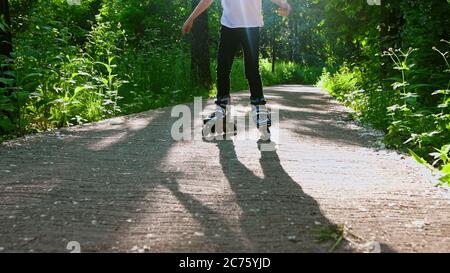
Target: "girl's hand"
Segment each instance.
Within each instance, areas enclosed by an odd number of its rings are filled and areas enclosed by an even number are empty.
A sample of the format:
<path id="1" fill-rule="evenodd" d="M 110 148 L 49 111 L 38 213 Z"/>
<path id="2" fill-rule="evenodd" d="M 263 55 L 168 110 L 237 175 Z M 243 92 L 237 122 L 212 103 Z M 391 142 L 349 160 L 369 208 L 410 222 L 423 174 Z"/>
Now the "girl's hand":
<path id="1" fill-rule="evenodd" d="M 289 3 L 285 2 L 281 4 L 278 12 L 281 16 L 287 17 L 289 14 L 291 10 L 291 5 L 290 7 Z"/>
<path id="2" fill-rule="evenodd" d="M 191 30 L 193 25 L 193 20 L 187 19 L 182 28 L 182 34 L 184 35 L 188 34 Z"/>

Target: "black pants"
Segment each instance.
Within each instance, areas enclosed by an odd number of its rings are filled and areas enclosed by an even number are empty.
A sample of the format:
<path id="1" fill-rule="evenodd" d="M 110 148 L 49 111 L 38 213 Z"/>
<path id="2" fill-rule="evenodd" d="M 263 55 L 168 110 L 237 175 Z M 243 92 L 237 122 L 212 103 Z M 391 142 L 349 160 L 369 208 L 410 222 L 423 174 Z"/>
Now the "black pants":
<path id="1" fill-rule="evenodd" d="M 261 105 L 266 103 L 264 98 L 261 78 L 259 70 L 259 42 L 260 38 L 259 27 L 249 28 L 229 28 L 222 25 L 220 36 L 220 41 L 218 53 L 217 70 L 217 87 L 218 91 L 216 104 L 223 106 L 228 105 L 230 98 L 230 75 L 234 58 L 238 50 L 242 47 L 244 52 L 245 74 L 249 84 L 251 96 L 251 103 L 254 105 Z"/>

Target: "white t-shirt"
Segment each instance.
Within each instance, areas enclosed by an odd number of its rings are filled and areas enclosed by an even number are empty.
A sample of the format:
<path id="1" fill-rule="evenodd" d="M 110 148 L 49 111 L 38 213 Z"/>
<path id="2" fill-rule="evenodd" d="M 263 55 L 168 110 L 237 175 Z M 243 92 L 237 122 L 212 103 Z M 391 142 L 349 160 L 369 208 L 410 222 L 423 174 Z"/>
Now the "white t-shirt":
<path id="1" fill-rule="evenodd" d="M 262 0 L 222 0 L 223 12 L 221 20 L 221 24 L 225 26 L 230 28 L 253 27 L 263 27 L 262 4 Z"/>

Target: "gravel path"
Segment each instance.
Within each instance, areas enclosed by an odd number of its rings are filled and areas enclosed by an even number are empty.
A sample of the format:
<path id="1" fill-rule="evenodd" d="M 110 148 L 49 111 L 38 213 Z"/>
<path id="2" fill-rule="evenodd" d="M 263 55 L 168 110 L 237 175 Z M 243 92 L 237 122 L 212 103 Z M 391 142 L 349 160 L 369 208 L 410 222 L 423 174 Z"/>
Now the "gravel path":
<path id="1" fill-rule="evenodd" d="M 434 187 L 436 180 L 408 156 L 379 148 L 380 135 L 352 124 L 347 110 L 319 89 L 310 86 L 286 85 L 267 88 L 266 94 L 272 106 L 280 110 L 279 137 L 275 151 L 260 152 L 253 134 L 248 138 L 217 141 L 190 140 L 174 141 L 171 137 L 171 127 L 176 118 L 171 118 L 171 107 L 81 126 L 26 137 L 0 145 L 0 252 L 70 252 L 65 248 L 70 241 L 80 242 L 82 252 L 173 252 L 177 251 L 194 252 L 327 252 L 334 241 L 318 242 L 318 236 L 333 235 L 334 228 L 326 232 L 322 230 L 337 225 L 344 230 L 344 239 L 335 252 L 377 252 L 378 242 L 383 252 L 450 252 L 450 200 L 445 189 Z M 238 111 L 248 110 L 248 91 L 232 95 Z M 212 101 L 208 101 L 207 109 L 212 109 Z"/>

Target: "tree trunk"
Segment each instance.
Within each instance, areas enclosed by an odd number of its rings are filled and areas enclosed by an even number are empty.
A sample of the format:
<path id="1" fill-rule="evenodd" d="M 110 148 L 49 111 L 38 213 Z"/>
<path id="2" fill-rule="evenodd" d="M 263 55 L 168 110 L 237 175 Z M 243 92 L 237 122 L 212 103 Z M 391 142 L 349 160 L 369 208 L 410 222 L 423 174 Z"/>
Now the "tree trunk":
<path id="1" fill-rule="evenodd" d="M 380 33 L 381 49 L 383 51 L 393 48 L 393 49 L 401 47 L 401 30 L 403 23 L 403 19 L 402 12 L 400 6 L 400 1 L 394 1 L 382 0 L 380 14 L 381 12 L 381 20 L 380 25 L 381 29 Z M 390 70 L 390 63 L 382 60 L 383 58 L 380 53 L 381 74 L 382 78 L 387 78 Z"/>
<path id="2" fill-rule="evenodd" d="M 208 11 L 205 11 L 202 15 L 197 18 L 193 26 L 192 31 L 191 63 L 191 68 L 192 82 L 197 85 L 209 88 L 211 84 L 210 59 L 209 48 L 208 15 Z M 200 1 L 198 0 L 192 0 L 192 8 L 194 9 Z"/>
<path id="3" fill-rule="evenodd" d="M 9 9 L 9 5 L 8 0 L 0 0 L 0 13 L 1 19 L 0 23 L 6 25 L 6 32 L 1 29 L 0 30 L 0 55 L 7 56 L 5 57 L 9 58 L 11 57 L 12 47 L 12 42 L 10 28 L 11 23 Z"/>
<path id="4" fill-rule="evenodd" d="M 291 62 L 294 62 L 295 58 L 295 40 L 296 36 L 295 29 L 295 24 L 294 20 L 291 20 L 289 23 L 290 35 L 292 36 L 290 37 L 291 43 L 291 47 L 290 54 L 289 58 Z"/>
<path id="5" fill-rule="evenodd" d="M 8 0 L 0 0 L 0 23 L 2 26 L 0 29 L 0 62 L 2 65 L 0 69 L 0 77 L 4 79 L 0 83 L 0 96 L 11 96 L 12 92 L 5 80 L 12 77 L 4 73 L 5 72 L 10 70 L 13 68 L 7 64 L 11 64 L 12 42 L 10 27 L 11 24 Z M 8 111 L 4 112 L 0 108 L 0 116 L 5 116 L 11 121 L 11 125 L 13 124 L 17 113 Z M 4 133 L 0 127 L 0 134 Z"/>
<path id="6" fill-rule="evenodd" d="M 291 19 L 290 23 L 291 25 L 291 54 L 290 58 L 291 62 L 298 62 L 299 60 L 299 41 L 298 24 L 297 19 Z"/>
<path id="7" fill-rule="evenodd" d="M 272 40 L 271 45 L 272 43 L 271 53 L 272 69 L 271 69 L 273 74 L 274 73 L 276 68 L 275 64 L 276 58 L 276 35 L 277 31 L 276 22 L 275 25 L 273 27 L 272 36 Z"/>
<path id="8" fill-rule="evenodd" d="M 0 0 L 0 24 L 2 24 L 2 28 L 0 28 L 0 62 L 2 65 L 0 69 L 0 77 L 5 78 L 9 78 L 11 77 L 3 73 L 10 70 L 12 66 L 4 64 L 11 64 L 11 55 L 13 47 L 12 46 L 12 41 L 10 29 L 11 22 L 10 18 L 9 5 L 8 0 Z M 6 88 L 2 94 L 8 96 L 12 93 L 10 88 Z M 4 82 L 0 82 L 0 88 L 4 88 L 8 86 Z"/>

